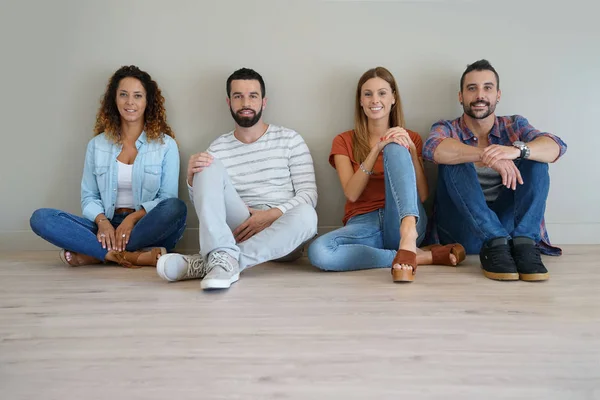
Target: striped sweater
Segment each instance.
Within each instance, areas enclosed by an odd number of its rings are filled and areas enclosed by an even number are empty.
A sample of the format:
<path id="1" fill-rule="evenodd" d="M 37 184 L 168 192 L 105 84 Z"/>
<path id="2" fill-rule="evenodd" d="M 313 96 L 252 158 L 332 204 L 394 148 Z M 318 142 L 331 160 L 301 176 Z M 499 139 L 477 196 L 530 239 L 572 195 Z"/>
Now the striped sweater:
<path id="1" fill-rule="evenodd" d="M 246 205 L 253 207 L 259 205 L 265 205 L 278 208 L 284 213 L 301 204 L 308 204 L 315 208 L 317 201 L 317 193 L 313 162 L 309 149 L 301 136 L 293 130 L 270 124 L 267 130 L 256 142 L 248 144 L 243 143 L 236 139 L 233 131 L 222 135 L 212 142 L 207 151 L 223 163 L 234 187 Z"/>

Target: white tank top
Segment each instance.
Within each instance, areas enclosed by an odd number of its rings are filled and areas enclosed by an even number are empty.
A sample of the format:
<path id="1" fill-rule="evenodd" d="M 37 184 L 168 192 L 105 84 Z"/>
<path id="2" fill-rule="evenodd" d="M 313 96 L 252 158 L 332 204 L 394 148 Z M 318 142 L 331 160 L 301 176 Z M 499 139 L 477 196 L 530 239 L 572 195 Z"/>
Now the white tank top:
<path id="1" fill-rule="evenodd" d="M 115 208 L 134 208 L 133 194 L 132 189 L 132 177 L 133 165 L 125 164 L 117 160 L 118 162 L 118 171 L 117 194 Z"/>

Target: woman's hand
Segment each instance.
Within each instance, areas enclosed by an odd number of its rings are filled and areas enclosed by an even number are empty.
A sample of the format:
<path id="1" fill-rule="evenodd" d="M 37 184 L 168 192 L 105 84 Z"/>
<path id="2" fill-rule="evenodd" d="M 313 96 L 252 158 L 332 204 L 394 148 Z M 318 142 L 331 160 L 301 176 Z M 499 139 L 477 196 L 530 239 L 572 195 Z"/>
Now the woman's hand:
<path id="1" fill-rule="evenodd" d="M 98 241 L 102 244 L 102 248 L 110 251 L 115 249 L 116 245 L 115 234 L 115 230 L 111 223 L 108 219 L 104 218 L 105 219 L 100 219 L 97 223 L 98 228 L 97 237 Z"/>
<path id="2" fill-rule="evenodd" d="M 116 228 L 115 235 L 116 243 L 115 250 L 120 251 L 124 251 L 127 245 L 130 238 L 131 232 L 137 221 L 137 219 L 131 215 L 134 215 L 130 214 L 124 218 L 120 225 Z"/>
<path id="3" fill-rule="evenodd" d="M 416 147 L 414 143 L 405 129 L 400 127 L 394 127 L 389 129 L 386 133 L 380 140 L 380 142 L 376 145 L 378 152 L 382 151 L 385 146 L 390 143 L 396 143 L 404 147 L 412 152 L 416 151 Z"/>

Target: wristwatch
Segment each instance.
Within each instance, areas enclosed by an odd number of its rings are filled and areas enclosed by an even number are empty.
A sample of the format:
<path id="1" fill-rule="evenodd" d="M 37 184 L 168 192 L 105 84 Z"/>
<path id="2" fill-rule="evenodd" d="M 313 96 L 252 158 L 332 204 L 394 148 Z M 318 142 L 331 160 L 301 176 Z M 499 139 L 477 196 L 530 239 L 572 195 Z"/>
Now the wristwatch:
<path id="1" fill-rule="evenodd" d="M 530 150 L 526 143 L 521 141 L 516 141 L 511 144 L 515 147 L 518 148 L 521 152 L 520 157 L 519 155 L 518 159 L 525 159 L 529 158 L 530 154 Z"/>

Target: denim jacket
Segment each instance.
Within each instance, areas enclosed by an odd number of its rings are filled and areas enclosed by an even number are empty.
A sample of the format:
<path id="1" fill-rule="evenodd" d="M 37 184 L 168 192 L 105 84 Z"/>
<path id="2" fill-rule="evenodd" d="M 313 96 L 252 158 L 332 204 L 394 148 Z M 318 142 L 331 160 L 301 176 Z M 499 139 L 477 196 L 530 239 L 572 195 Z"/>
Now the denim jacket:
<path id="1" fill-rule="evenodd" d="M 178 196 L 178 184 L 180 163 L 178 148 L 174 139 L 166 135 L 161 136 L 163 143 L 159 140 L 147 141 L 146 132 L 142 133 L 135 143 L 138 153 L 134 161 L 132 176 L 132 188 L 136 212 L 142 208 L 149 212 L 162 200 Z M 103 133 L 96 136 L 88 143 L 81 185 L 81 203 L 83 216 L 93 222 L 98 214 L 104 213 L 108 219 L 113 219 L 117 194 L 118 156 L 122 149 L 122 145 L 114 143 Z"/>

